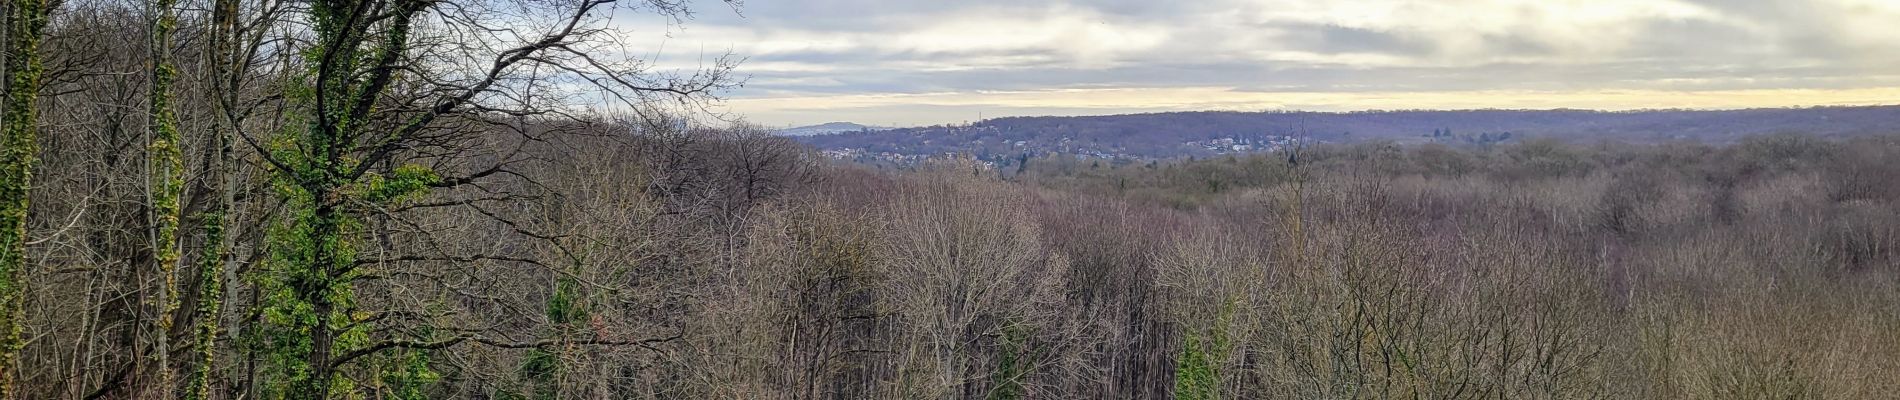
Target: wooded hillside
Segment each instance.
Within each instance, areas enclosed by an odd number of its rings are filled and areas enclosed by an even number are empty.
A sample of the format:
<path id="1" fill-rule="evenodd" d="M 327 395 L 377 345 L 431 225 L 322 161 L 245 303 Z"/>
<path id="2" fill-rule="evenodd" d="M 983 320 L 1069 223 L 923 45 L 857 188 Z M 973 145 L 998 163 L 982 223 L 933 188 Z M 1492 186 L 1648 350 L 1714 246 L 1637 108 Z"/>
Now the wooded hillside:
<path id="1" fill-rule="evenodd" d="M 756 127 L 691 120 L 733 80 L 724 61 L 699 71 L 653 71 L 613 37 L 613 13 L 643 12 L 683 19 L 688 11 L 672 1 L 457 2 L 420 0 L 6 2 L 5 91 L 0 118 L 0 399 L 186 399 L 1327 398 L 1885 398 L 1900 390 L 1900 228 L 1900 140 L 1893 136 L 1757 135 L 1725 143 L 1577 143 L 1532 139 L 1464 146 L 1387 142 L 1293 146 L 1277 152 L 1147 162 L 1025 156 L 1007 169 L 956 156 L 899 169 L 844 163 Z"/>

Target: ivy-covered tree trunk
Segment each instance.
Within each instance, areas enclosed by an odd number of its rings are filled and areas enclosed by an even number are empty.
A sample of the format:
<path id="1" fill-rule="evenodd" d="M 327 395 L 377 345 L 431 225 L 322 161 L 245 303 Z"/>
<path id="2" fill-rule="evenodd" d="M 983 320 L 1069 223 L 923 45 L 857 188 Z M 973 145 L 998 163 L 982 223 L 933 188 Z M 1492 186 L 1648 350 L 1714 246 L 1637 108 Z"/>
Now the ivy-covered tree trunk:
<path id="1" fill-rule="evenodd" d="M 26 225 L 32 171 L 37 153 L 36 99 L 41 83 L 42 68 L 39 55 L 40 36 L 47 22 L 49 12 L 47 0 L 5 0 L 6 33 L 5 44 L 5 101 L 0 107 L 0 151 L 0 399 L 17 398 L 15 381 L 20 371 L 18 354 L 24 343 L 21 336 L 24 316 Z"/>
<path id="2" fill-rule="evenodd" d="M 271 397 L 298 399 L 322 399 L 349 389 L 354 384 L 336 382 L 338 369 L 350 360 L 337 356 L 364 347 L 368 339 L 354 303 L 354 283 L 359 277 L 352 234 L 361 230 L 364 210 L 425 191 L 437 178 L 424 168 L 404 167 L 386 174 L 364 173 L 362 160 L 351 156 L 371 106 L 385 94 L 396 64 L 407 47 L 407 33 L 414 17 L 428 2 L 399 0 L 380 25 L 381 35 L 373 34 L 364 15 L 360 1 L 316 1 L 310 6 L 317 40 L 309 55 L 309 87 L 289 93 L 294 103 L 303 106 L 304 131 L 281 138 L 272 152 L 277 192 L 286 198 L 287 219 L 270 233 L 272 261 L 260 286 L 265 292 L 266 354 L 262 355 L 276 372 Z"/>
<path id="3" fill-rule="evenodd" d="M 198 301 L 196 310 L 199 320 L 194 332 L 195 365 L 183 397 L 192 400 L 201 400 L 210 398 L 211 377 L 216 359 L 216 342 L 220 328 L 220 315 L 222 311 L 224 288 L 223 274 L 228 251 L 227 236 L 225 232 L 225 219 L 228 214 L 228 201 L 221 200 L 219 204 L 213 205 L 213 210 L 205 213 L 205 250 L 200 268 Z"/>
<path id="4" fill-rule="evenodd" d="M 445 180 L 429 168 L 400 162 L 410 156 L 453 159 L 482 133 L 444 126 L 438 119 L 479 120 L 496 113 L 561 114 L 526 103 L 536 93 L 514 85 L 538 85 L 535 72 L 521 71 L 525 65 L 573 64 L 559 68 L 603 89 L 626 90 L 628 101 L 652 93 L 689 97 L 722 87 L 724 66 L 706 77 L 669 82 L 658 87 L 638 87 L 625 70 L 603 64 L 575 47 L 579 42 L 604 41 L 608 31 L 591 25 L 605 22 L 616 0 L 526 6 L 536 10 L 560 12 L 545 32 L 525 38 L 491 20 L 455 17 L 418 26 L 427 9 L 454 5 L 436 0 L 315 0 L 307 3 L 309 39 L 302 52 L 304 69 L 284 93 L 289 130 L 264 143 L 240 135 L 261 157 L 284 204 L 265 242 L 269 260 L 254 276 L 259 291 L 262 321 L 249 350 L 265 366 L 261 380 L 265 398 L 317 399 L 349 395 L 379 383 L 349 381 L 391 371 L 388 361 L 408 357 L 400 372 L 405 382 L 429 381 L 425 352 L 468 341 L 522 349 L 544 345 L 506 343 L 461 332 L 450 338 L 431 338 L 429 325 L 371 331 L 373 314 L 356 305 L 357 282 L 366 275 L 356 247 L 368 233 L 367 217 L 439 188 L 468 185 L 495 174 L 507 173 L 507 162 Z M 466 71 L 409 53 L 469 50 L 468 56 L 493 60 Z M 520 110 L 479 103 L 522 101 Z M 492 41 L 481 45 L 446 44 L 471 39 Z M 472 36 L 454 32 L 490 32 Z"/>
<path id="5" fill-rule="evenodd" d="M 205 181 L 213 200 L 200 217 L 204 225 L 204 245 L 201 257 L 196 310 L 198 322 L 194 330 L 195 363 L 183 397 L 190 400 L 203 400 L 211 397 L 210 391 L 225 290 L 224 275 L 229 258 L 230 238 L 226 231 L 237 186 L 232 180 L 236 160 L 232 148 L 237 124 L 233 113 L 235 90 L 226 85 L 235 70 L 232 58 L 238 0 L 215 0 L 212 4 L 212 24 L 206 52 L 206 63 L 209 76 L 209 98 L 213 99 L 214 122 L 205 159 Z"/>
<path id="6" fill-rule="evenodd" d="M 176 116 L 171 106 L 171 89 L 176 72 L 169 55 L 172 32 L 176 27 L 175 0 L 154 0 L 151 4 L 153 15 L 150 45 L 151 59 L 151 86 L 148 95 L 148 120 L 151 138 L 149 150 L 150 170 L 151 243 L 154 263 L 162 286 L 155 294 L 156 313 L 153 348 L 157 378 L 155 384 L 159 393 L 169 394 L 172 387 L 171 352 L 170 337 L 175 321 L 174 313 L 178 306 L 178 285 L 177 272 L 180 255 L 176 238 L 180 223 L 181 201 L 184 185 L 184 168 Z"/>

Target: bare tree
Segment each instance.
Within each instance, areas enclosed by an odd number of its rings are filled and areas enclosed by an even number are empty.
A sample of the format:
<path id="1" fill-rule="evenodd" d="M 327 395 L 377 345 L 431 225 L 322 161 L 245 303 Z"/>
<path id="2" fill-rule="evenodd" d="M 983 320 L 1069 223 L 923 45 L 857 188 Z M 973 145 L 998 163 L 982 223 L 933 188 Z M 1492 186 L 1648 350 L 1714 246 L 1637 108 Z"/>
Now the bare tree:
<path id="1" fill-rule="evenodd" d="M 992 366 L 1012 358 L 1026 369 L 1036 363 L 1023 344 L 1031 336 L 1053 331 L 1068 261 L 1041 246 L 1039 227 L 1033 223 L 1020 200 L 1003 189 L 974 185 L 967 172 L 972 166 L 966 161 L 939 167 L 924 184 L 899 193 L 887 212 L 892 224 L 889 239 L 880 258 L 887 273 L 900 278 L 883 281 L 880 298 L 889 302 L 881 305 L 899 318 L 908 339 L 898 351 L 900 375 L 907 384 L 902 396 L 984 398 L 1022 380 L 1017 371 L 998 378 Z"/>

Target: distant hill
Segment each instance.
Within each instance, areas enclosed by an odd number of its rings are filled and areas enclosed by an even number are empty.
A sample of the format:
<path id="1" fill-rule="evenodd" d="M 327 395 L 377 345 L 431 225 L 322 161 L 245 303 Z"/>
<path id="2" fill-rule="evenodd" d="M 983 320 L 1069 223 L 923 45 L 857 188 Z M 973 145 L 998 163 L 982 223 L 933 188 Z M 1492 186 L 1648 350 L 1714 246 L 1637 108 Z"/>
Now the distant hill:
<path id="1" fill-rule="evenodd" d="M 1380 139 L 1404 142 L 1493 143 L 1540 137 L 1580 140 L 1611 139 L 1638 142 L 1689 140 L 1719 143 L 1759 134 L 1798 132 L 1826 136 L 1900 133 L 1900 105 L 1726 110 L 1644 110 L 1640 111 L 1542 110 L 1373 111 L 1335 113 L 1315 112 L 1183 112 L 1075 117 L 1014 117 L 991 119 L 969 125 L 907 128 L 803 137 L 799 140 L 839 157 L 865 154 L 930 155 L 954 152 L 970 153 L 984 159 L 1003 159 L 1024 154 L 1066 153 L 1089 156 L 1155 158 L 1272 150 L 1294 136 L 1327 143 Z"/>
<path id="2" fill-rule="evenodd" d="M 828 123 L 783 129 L 774 132 L 783 136 L 805 136 L 826 135 L 851 132 L 860 132 L 868 130 L 877 130 L 885 128 L 870 126 L 848 122 L 830 122 Z"/>

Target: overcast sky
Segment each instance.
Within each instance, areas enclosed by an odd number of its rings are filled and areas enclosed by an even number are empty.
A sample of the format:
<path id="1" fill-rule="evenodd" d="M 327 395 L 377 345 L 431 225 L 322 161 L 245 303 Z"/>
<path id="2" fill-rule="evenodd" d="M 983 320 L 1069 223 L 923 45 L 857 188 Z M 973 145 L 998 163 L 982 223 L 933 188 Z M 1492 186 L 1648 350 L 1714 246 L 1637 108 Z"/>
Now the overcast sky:
<path id="1" fill-rule="evenodd" d="M 980 116 L 1109 114 L 1152 111 L 1288 109 L 1330 111 L 1414 108 L 1723 108 L 1900 103 L 1900 0 L 1458 0 L 1424 1 L 1332 0 L 1057 0 L 750 0 L 736 9 L 714 2 L 699 4 L 695 17 L 660 34 L 650 25 L 636 41 L 662 67 L 688 67 L 727 51 L 745 59 L 738 72 L 749 77 L 744 87 L 727 93 L 724 110 L 761 124 L 787 126 L 836 121 L 902 126 L 974 121 Z"/>

